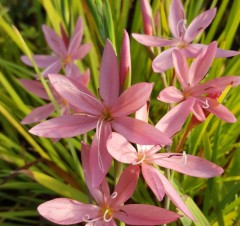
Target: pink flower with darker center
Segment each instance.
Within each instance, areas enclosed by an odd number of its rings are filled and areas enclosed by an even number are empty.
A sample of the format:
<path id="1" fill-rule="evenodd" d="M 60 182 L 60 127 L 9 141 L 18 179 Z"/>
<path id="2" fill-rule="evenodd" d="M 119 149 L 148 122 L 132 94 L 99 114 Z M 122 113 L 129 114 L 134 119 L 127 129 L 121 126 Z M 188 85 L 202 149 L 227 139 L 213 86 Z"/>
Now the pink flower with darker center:
<path id="1" fill-rule="evenodd" d="M 84 222 L 88 225 L 94 225 L 92 224 L 107 226 L 116 226 L 115 218 L 127 224 L 134 225 L 156 225 L 169 223 L 178 219 L 180 215 L 175 213 L 155 206 L 142 204 L 124 204 L 132 195 L 136 187 L 139 174 L 139 166 L 130 166 L 125 169 L 121 175 L 113 193 L 111 195 L 107 181 L 104 179 L 99 188 L 93 188 L 92 181 L 91 167 L 89 164 L 89 153 L 90 151 L 88 145 L 83 144 L 81 152 L 83 168 L 86 182 L 89 190 L 97 205 L 82 203 L 78 201 L 66 198 L 59 198 L 45 202 L 38 207 L 38 211 L 42 216 L 51 221 L 58 224 L 69 225 Z"/>
<path id="2" fill-rule="evenodd" d="M 152 65 L 153 70 L 156 72 L 162 73 L 173 66 L 173 60 L 172 55 L 173 51 L 177 49 L 179 51 L 188 58 L 194 58 L 198 56 L 201 52 L 208 45 L 200 44 L 196 44 L 192 42 L 200 32 L 207 28 L 214 18 L 216 13 L 216 8 L 211 9 L 206 11 L 197 16 L 187 27 L 187 23 L 184 11 L 183 6 L 180 0 L 173 0 L 170 7 L 169 16 L 168 20 L 170 29 L 174 39 L 168 39 L 160 37 L 148 35 L 136 34 L 132 34 L 133 38 L 143 45 L 153 47 L 160 47 L 169 46 L 169 49 L 165 50 L 161 53 L 153 60 Z M 234 56 L 240 53 L 236 51 L 223 50 L 218 48 L 216 52 L 215 57 L 229 57 Z"/>
<path id="3" fill-rule="evenodd" d="M 204 121 L 206 117 L 206 113 L 204 112 L 212 113 L 221 119 L 225 121 L 233 124 L 236 120 L 235 116 L 225 107 L 217 101 L 217 98 L 222 91 L 229 85 L 236 86 L 240 84 L 240 76 L 227 76 L 214 79 L 208 81 L 204 83 L 200 83 L 206 75 L 214 59 L 217 50 L 217 46 L 216 42 L 212 42 L 195 60 L 188 69 L 187 59 L 181 51 L 175 50 L 173 52 L 173 62 L 176 73 L 177 78 L 182 88 L 182 91 L 173 86 L 170 86 L 166 88 L 159 93 L 158 100 L 168 103 L 176 103 L 181 104 L 190 99 L 194 99 L 194 104 L 191 111 L 194 115 L 199 121 Z M 176 119 L 177 119 L 178 115 L 175 115 Z"/>
<path id="4" fill-rule="evenodd" d="M 75 60 L 79 60 L 83 59 L 90 49 L 90 44 L 81 44 L 82 39 L 83 35 L 83 25 L 80 17 L 77 22 L 73 33 L 70 39 L 61 25 L 61 37 L 52 29 L 45 25 L 42 26 L 45 38 L 49 46 L 55 54 L 53 55 L 34 55 L 33 57 L 37 64 L 39 68 L 44 68 L 46 69 L 42 72 L 43 76 L 47 76 L 49 74 L 54 73 L 58 73 L 62 69 L 64 70 L 67 76 L 74 76 L 78 77 L 81 73 L 78 67 L 74 62 Z M 31 62 L 27 56 L 22 56 L 22 60 L 26 65 L 32 66 Z"/>

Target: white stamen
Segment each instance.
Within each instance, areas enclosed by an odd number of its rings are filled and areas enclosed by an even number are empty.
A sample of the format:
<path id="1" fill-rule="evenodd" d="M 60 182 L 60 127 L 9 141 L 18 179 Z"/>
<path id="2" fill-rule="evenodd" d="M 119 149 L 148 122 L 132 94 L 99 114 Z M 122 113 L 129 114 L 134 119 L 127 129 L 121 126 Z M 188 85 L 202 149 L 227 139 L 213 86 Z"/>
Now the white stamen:
<path id="1" fill-rule="evenodd" d="M 139 152 L 143 154 L 142 158 L 138 161 L 136 161 L 132 162 L 132 165 L 137 165 L 141 163 L 145 160 L 145 152 Z"/>
<path id="2" fill-rule="evenodd" d="M 113 216 L 109 216 L 111 217 L 109 218 L 106 217 L 109 211 L 108 209 L 107 209 L 104 214 L 103 218 L 105 222 L 110 222 L 112 220 Z"/>
<path id="3" fill-rule="evenodd" d="M 116 198 L 118 194 L 117 192 L 113 192 L 111 196 L 112 199 Z"/>
<path id="4" fill-rule="evenodd" d="M 186 32 L 187 28 L 186 30 L 187 20 L 185 19 L 181 19 L 183 20 L 179 20 L 177 24 L 177 28 L 176 26 L 177 30 L 177 33 L 180 37 L 182 34 L 182 33 L 178 31 L 180 30 L 179 27 L 182 22 L 182 26 L 185 32 Z"/>
<path id="5" fill-rule="evenodd" d="M 89 215 L 87 213 L 82 219 L 83 221 L 89 223 L 94 222 L 100 219 L 102 218 L 100 217 L 99 217 L 91 219 Z"/>
<path id="6" fill-rule="evenodd" d="M 187 163 L 187 156 L 185 151 L 183 151 L 183 164 L 186 165 Z"/>
<path id="7" fill-rule="evenodd" d="M 205 104 L 201 106 L 204 108 L 205 109 L 209 108 L 209 104 L 207 98 L 203 103 Z"/>
<path id="8" fill-rule="evenodd" d="M 102 124 L 104 120 L 103 118 L 100 118 L 97 123 L 96 130 L 97 128 L 97 135 L 96 133 L 98 141 L 97 142 L 98 157 L 98 161 L 99 167 L 102 173 L 103 171 L 104 173 L 104 168 L 101 156 L 100 149 L 100 142 L 101 134 Z"/>
<path id="9" fill-rule="evenodd" d="M 87 213 L 84 217 L 83 215 L 83 218 L 82 218 L 84 222 L 91 222 L 93 220 L 90 220 L 90 217 Z"/>

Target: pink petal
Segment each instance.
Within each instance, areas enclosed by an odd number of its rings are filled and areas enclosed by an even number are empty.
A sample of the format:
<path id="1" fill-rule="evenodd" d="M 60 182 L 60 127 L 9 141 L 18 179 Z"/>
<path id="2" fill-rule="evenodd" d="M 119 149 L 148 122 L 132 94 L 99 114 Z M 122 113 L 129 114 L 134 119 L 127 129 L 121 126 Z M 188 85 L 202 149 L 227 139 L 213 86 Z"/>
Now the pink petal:
<path id="1" fill-rule="evenodd" d="M 144 33 L 148 35 L 152 35 L 153 34 L 152 17 L 152 12 L 150 4 L 148 0 L 142 0 L 140 1 L 142 16 L 144 31 Z"/>
<path id="2" fill-rule="evenodd" d="M 82 45 L 71 54 L 73 55 L 71 55 L 73 60 L 80 60 L 82 59 L 87 55 L 91 48 L 91 45 L 87 43 Z"/>
<path id="3" fill-rule="evenodd" d="M 188 98 L 188 99 L 180 103 L 169 111 L 167 114 L 165 114 L 155 126 L 158 129 L 163 132 L 168 136 L 170 137 L 174 136 L 177 132 L 181 130 L 182 127 L 190 113 L 194 103 L 194 99 L 190 98 Z"/>
<path id="4" fill-rule="evenodd" d="M 45 38 L 48 44 L 53 51 L 60 56 L 65 56 L 67 52 L 66 47 L 63 41 L 59 35 L 53 30 L 47 26 L 43 24 L 42 29 L 44 33 Z M 56 71 L 55 73 L 57 73 Z"/>
<path id="5" fill-rule="evenodd" d="M 191 219 L 194 221 L 195 220 L 194 217 L 188 208 L 179 195 L 175 189 L 165 176 L 160 173 L 159 172 L 159 176 L 161 179 L 165 189 L 165 191 L 167 195 L 175 205 L 178 209 Z"/>
<path id="6" fill-rule="evenodd" d="M 29 124 L 38 122 L 42 120 L 43 119 L 45 119 L 54 112 L 55 109 L 54 108 L 52 104 L 53 103 L 49 103 L 49 104 L 44 105 L 36 108 L 31 111 L 31 113 L 26 116 L 21 122 L 21 124 Z"/>
<path id="7" fill-rule="evenodd" d="M 200 85 L 201 90 L 203 90 L 204 94 L 216 94 L 220 93 L 229 85 L 231 85 L 233 87 L 240 85 L 240 76 L 223 76 L 225 77 L 216 78 L 208 81 L 203 84 Z"/>
<path id="8" fill-rule="evenodd" d="M 124 33 L 123 38 L 121 51 L 120 58 L 120 72 L 119 70 L 120 78 L 120 88 L 122 91 L 123 87 L 123 86 L 128 76 L 131 76 L 131 63 L 130 46 L 129 36 L 127 32 L 127 31 L 124 30 Z"/>
<path id="9" fill-rule="evenodd" d="M 103 110 L 103 106 L 102 104 L 84 85 L 72 78 L 56 74 L 51 74 L 50 76 L 49 74 L 49 79 L 52 84 L 61 97 L 68 101 L 70 103 L 83 111 L 83 112 L 88 113 L 91 115 L 95 115 L 99 116 Z"/>
<path id="10" fill-rule="evenodd" d="M 75 73 L 73 73 L 75 74 L 71 77 L 76 80 L 82 84 L 87 87 L 88 83 L 89 85 L 90 79 L 90 71 L 88 67 L 87 69 L 82 75 L 81 71 L 79 74 Z"/>
<path id="11" fill-rule="evenodd" d="M 108 172 L 111 165 L 112 160 L 112 156 L 108 153 L 106 145 L 107 140 L 112 131 L 110 123 L 103 120 L 99 120 L 97 124 L 96 131 L 96 133 L 93 140 L 90 151 L 90 167 L 93 187 L 95 188 L 99 187 L 99 186 Z"/>
<path id="12" fill-rule="evenodd" d="M 68 47 L 69 43 L 69 39 L 67 34 L 63 26 L 63 23 L 60 23 L 60 28 L 61 36 L 66 48 Z"/>
<path id="13" fill-rule="evenodd" d="M 107 41 L 104 50 L 102 58 L 102 61 L 100 69 L 100 83 L 99 92 L 101 97 L 106 105 L 110 106 L 115 102 L 119 95 L 119 88 L 120 90 L 119 81 L 120 83 L 119 74 L 118 63 L 116 54 L 110 41 L 108 39 Z"/>
<path id="14" fill-rule="evenodd" d="M 19 79 L 20 82 L 25 89 L 30 92 L 41 98 L 48 100 L 49 100 L 49 98 L 41 82 L 35 80 L 23 79 Z"/>
<path id="15" fill-rule="evenodd" d="M 66 63 L 65 69 L 65 73 L 67 77 L 73 77 L 77 76 L 76 77 L 81 75 L 80 69 L 79 69 L 77 65 L 72 62 L 67 64 Z"/>
<path id="16" fill-rule="evenodd" d="M 70 41 L 67 52 L 69 53 L 67 54 L 70 54 L 74 52 L 79 46 L 82 40 L 83 32 L 83 26 L 82 19 L 79 17 L 75 26 L 74 31 L 70 40 Z"/>
<path id="17" fill-rule="evenodd" d="M 173 63 L 175 71 L 176 71 L 176 75 L 183 89 L 188 85 L 188 73 L 189 73 L 187 61 L 186 57 L 179 51 L 178 50 L 174 50 L 172 55 L 173 59 Z"/>
<path id="18" fill-rule="evenodd" d="M 223 58 L 235 56 L 240 54 L 240 52 L 238 51 L 229 50 L 225 50 L 218 48 L 217 49 L 215 58 L 216 57 Z"/>
<path id="19" fill-rule="evenodd" d="M 139 166 L 136 166 L 130 165 L 123 171 L 116 186 L 113 194 L 115 194 L 117 195 L 110 198 L 109 204 L 112 208 L 115 207 L 121 207 L 123 204 L 125 202 L 130 198 L 135 190 L 138 181 L 140 170 Z"/>
<path id="20" fill-rule="evenodd" d="M 107 141 L 107 149 L 111 156 L 120 162 L 126 163 L 130 164 L 137 160 L 137 153 L 135 148 L 121 135 L 117 133 L 113 132 L 109 137 Z"/>
<path id="21" fill-rule="evenodd" d="M 38 66 L 38 67 L 43 68 L 45 68 L 54 63 L 58 58 L 58 56 L 44 55 L 33 55 L 33 58 Z M 27 56 L 26 57 L 25 55 L 21 57 L 21 60 L 26 64 L 30 66 L 32 66 L 32 64 L 30 60 Z"/>
<path id="22" fill-rule="evenodd" d="M 132 36 L 136 41 L 146 46 L 153 47 L 159 47 L 170 46 L 174 46 L 176 45 L 176 41 L 172 40 L 165 39 L 160 37 L 147 35 L 133 33 Z"/>
<path id="23" fill-rule="evenodd" d="M 174 221 L 181 217 L 179 214 L 170 211 L 162 208 L 150 205 L 144 204 L 128 204 L 130 205 L 125 205 L 121 207 L 119 211 L 114 215 L 115 218 L 129 225 L 157 225 L 169 223 Z"/>
<path id="24" fill-rule="evenodd" d="M 180 0 L 173 0 L 170 6 L 169 15 L 168 22 L 169 20 L 169 25 L 171 32 L 176 39 L 178 39 L 183 35 L 185 31 L 183 29 L 183 25 L 181 28 L 181 21 L 183 22 L 185 19 L 185 15 L 184 11 L 183 6 Z"/>
<path id="25" fill-rule="evenodd" d="M 115 131 L 119 133 L 125 137 L 131 142 L 139 144 L 159 144 L 163 145 L 170 144 L 171 140 L 163 133 L 157 129 L 153 126 L 143 121 L 128 117 L 120 117 L 122 118 L 117 118 L 112 121 L 112 126 Z"/>
<path id="26" fill-rule="evenodd" d="M 134 85 L 125 90 L 115 102 L 112 106 L 111 109 L 111 113 L 112 117 L 119 117 L 126 116 L 137 111 L 139 108 L 143 106 L 150 97 L 153 87 L 153 83 L 146 83 L 142 82 Z"/>
<path id="27" fill-rule="evenodd" d="M 65 198 L 57 198 L 46 202 L 37 207 L 39 213 L 48 220 L 57 224 L 67 225 L 79 223 L 84 221 L 84 217 L 85 219 L 87 215 L 90 218 L 95 218 L 101 213 L 101 209 L 99 207 L 92 205 L 88 204 L 84 204 L 75 200 L 73 200 Z"/>
<path id="28" fill-rule="evenodd" d="M 157 198 L 159 201 L 163 201 L 162 200 L 165 195 L 165 190 L 163 186 L 162 182 L 158 175 L 158 171 L 156 174 L 157 169 L 154 168 L 154 167 L 147 164 L 142 163 L 141 165 L 142 169 L 142 172 L 144 179 Z"/>
<path id="29" fill-rule="evenodd" d="M 206 118 L 204 112 L 202 108 L 203 104 L 204 106 L 205 104 L 201 102 L 202 103 L 200 103 L 196 101 L 195 102 L 192 108 L 192 112 L 196 118 L 200 121 L 204 121 Z"/>
<path id="30" fill-rule="evenodd" d="M 181 101 L 185 98 L 184 97 L 181 91 L 179 91 L 176 87 L 172 86 L 170 86 L 162 90 L 159 94 L 157 98 L 158 100 L 166 103 L 176 103 Z"/>
<path id="31" fill-rule="evenodd" d="M 235 123 L 237 120 L 233 114 L 224 106 L 221 104 L 217 102 L 218 101 L 210 98 L 207 98 L 209 106 L 206 110 L 212 113 L 219 118 L 229 123 Z"/>
<path id="32" fill-rule="evenodd" d="M 223 173 L 223 169 L 217 165 L 209 161 L 199 157 L 191 155 L 178 153 L 157 153 L 159 154 L 154 154 L 154 158 L 152 161 L 153 163 L 163 167 L 178 171 L 179 172 L 188 175 L 196 177 L 205 178 L 209 178 L 217 176 Z"/>
<path id="33" fill-rule="evenodd" d="M 135 114 L 135 118 L 141 120 L 145 122 L 148 122 L 149 104 L 147 103 L 146 103 L 138 110 L 137 110 Z"/>
<path id="34" fill-rule="evenodd" d="M 190 44 L 184 48 L 178 50 L 187 58 L 195 58 L 199 55 L 200 55 L 203 50 L 207 47 L 207 45 L 199 44 Z"/>
<path id="35" fill-rule="evenodd" d="M 62 62 L 60 60 L 60 59 L 58 60 L 52 64 L 47 67 L 43 72 L 42 70 L 42 74 L 45 78 L 46 76 L 47 78 L 48 74 L 54 73 L 58 73 L 61 69 L 62 67 Z"/>
<path id="36" fill-rule="evenodd" d="M 216 8 L 214 8 L 209 10 L 208 10 L 202 13 L 194 19 L 188 27 L 184 36 L 184 40 L 187 42 L 191 42 L 197 35 L 207 27 L 208 27 L 210 23 L 211 23 L 215 16 L 216 12 Z"/>
<path id="37" fill-rule="evenodd" d="M 104 204 L 108 199 L 110 197 L 110 193 L 108 184 L 106 180 L 104 179 L 102 184 L 98 187 L 100 188 L 94 188 L 93 184 L 92 183 L 91 169 L 89 161 L 90 157 L 90 146 L 82 142 L 81 154 L 82 164 L 85 180 L 88 188 L 91 194 L 98 204 L 100 206 Z"/>
<path id="38" fill-rule="evenodd" d="M 156 72 L 161 73 L 165 71 L 173 66 L 172 53 L 174 49 L 175 48 L 170 48 L 166 50 L 165 50 L 162 52 L 153 60 L 152 65 L 153 71 Z"/>
<path id="39" fill-rule="evenodd" d="M 53 138 L 64 138 L 71 137 L 86 133 L 87 132 L 95 128 L 97 123 L 98 118 L 90 117 L 79 115 L 65 115 L 49 120 L 48 120 L 35 126 L 31 129 L 30 128 L 29 132 L 35 135 L 44 137 Z"/>
<path id="40" fill-rule="evenodd" d="M 204 77 L 207 73 L 214 59 L 217 47 L 217 43 L 215 42 L 213 42 L 208 46 L 202 52 L 195 60 L 191 65 L 190 69 L 189 70 L 189 84 L 192 86 L 200 82 Z"/>

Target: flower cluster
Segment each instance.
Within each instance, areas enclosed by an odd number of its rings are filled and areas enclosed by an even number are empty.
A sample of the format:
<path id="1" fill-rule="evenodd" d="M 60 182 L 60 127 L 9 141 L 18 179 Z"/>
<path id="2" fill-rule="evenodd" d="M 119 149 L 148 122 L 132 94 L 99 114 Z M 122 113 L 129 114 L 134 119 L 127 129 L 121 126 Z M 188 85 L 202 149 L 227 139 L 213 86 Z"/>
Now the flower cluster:
<path id="1" fill-rule="evenodd" d="M 203 158 L 187 154 L 187 150 L 181 153 L 167 152 L 175 134 L 179 132 L 190 115 L 199 123 L 205 120 L 210 113 L 229 123 L 233 123 L 237 120 L 234 115 L 217 100 L 227 85 L 236 86 L 240 84 L 240 76 L 226 76 L 203 82 L 215 57 L 230 57 L 240 53 L 219 49 L 215 41 L 207 45 L 192 43 L 196 36 L 210 24 L 216 13 L 216 9 L 211 9 L 201 14 L 193 20 L 188 28 L 181 0 L 173 0 L 170 7 L 169 16 L 169 26 L 174 39 L 152 36 L 151 9 L 148 1 L 142 0 L 141 5 L 145 34 L 132 34 L 133 38 L 143 45 L 150 47 L 171 46 L 159 54 L 152 62 L 153 71 L 161 73 L 172 67 L 178 83 L 164 88 L 158 95 L 158 100 L 171 104 L 171 108 L 159 121 L 155 126 L 149 123 L 148 104 L 154 84 L 145 82 L 126 87 L 126 80 L 131 69 L 129 38 L 127 31 L 124 32 L 119 63 L 112 42 L 107 38 L 102 56 L 99 75 L 99 92 L 96 97 L 87 87 L 90 77 L 89 70 L 82 74 L 74 61 L 82 59 L 90 49 L 90 44 L 80 44 L 83 36 L 83 27 L 80 17 L 70 39 L 61 25 L 61 37 L 44 24 L 43 29 L 46 40 L 55 55 L 35 55 L 34 59 L 39 67 L 44 68 L 42 74 L 48 80 L 51 91 L 61 111 L 61 115 L 43 122 L 31 128 L 29 132 L 38 136 L 56 139 L 67 138 L 85 134 L 92 130 L 95 132 L 90 145 L 81 142 L 81 158 L 85 181 L 91 195 L 95 201 L 88 204 L 66 198 L 59 198 L 45 202 L 38 207 L 39 213 L 52 222 L 65 225 L 86 222 L 86 225 L 116 225 L 115 219 L 131 225 L 155 225 L 164 224 L 177 220 L 181 215 L 159 207 L 146 204 L 123 204 L 133 196 L 141 172 L 144 180 L 160 202 L 166 194 L 179 210 L 193 221 L 194 217 L 168 178 L 159 170 L 158 166 L 196 177 L 205 178 L 213 177 L 223 173 L 223 168 Z M 35 123 L 45 119 L 54 112 L 54 105 L 50 103 L 35 109 L 23 119 L 22 124 Z M 106 179 L 114 158 L 118 163 L 131 164 L 123 170 L 112 194 Z M 45 89 L 39 81 L 22 79 L 21 83 L 29 91 L 44 99 L 49 99 Z M 21 60 L 28 65 L 32 66 L 30 59 L 24 55 Z M 194 58 L 190 63 L 189 58 Z"/>

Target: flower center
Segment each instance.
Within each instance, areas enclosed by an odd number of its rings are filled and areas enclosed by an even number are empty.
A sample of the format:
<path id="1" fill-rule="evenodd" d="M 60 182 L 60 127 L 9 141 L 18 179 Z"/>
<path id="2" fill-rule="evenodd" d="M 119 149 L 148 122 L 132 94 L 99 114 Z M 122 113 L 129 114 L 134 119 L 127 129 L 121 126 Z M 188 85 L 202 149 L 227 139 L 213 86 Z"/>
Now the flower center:
<path id="1" fill-rule="evenodd" d="M 106 105 L 105 110 L 102 114 L 102 118 L 105 119 L 103 120 L 109 122 L 113 120 L 111 114 L 110 108 L 107 106 Z"/>
<path id="2" fill-rule="evenodd" d="M 72 60 L 71 55 L 66 55 L 65 59 L 64 60 L 64 64 L 69 64 Z"/>
<path id="3" fill-rule="evenodd" d="M 177 48 L 182 49 L 187 47 L 187 43 L 182 42 L 184 41 L 179 41 L 177 45 Z"/>
<path id="4" fill-rule="evenodd" d="M 103 220 L 106 222 L 110 222 L 112 220 L 114 212 L 109 208 L 108 208 L 106 209 L 105 210 L 103 216 Z"/>
<path id="5" fill-rule="evenodd" d="M 146 156 L 144 151 L 140 151 L 139 153 L 138 151 L 138 156 L 137 160 L 132 163 L 132 165 L 136 165 L 142 163 L 145 159 Z"/>

